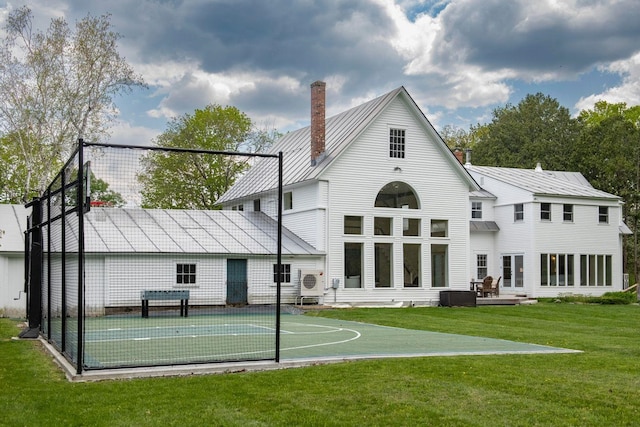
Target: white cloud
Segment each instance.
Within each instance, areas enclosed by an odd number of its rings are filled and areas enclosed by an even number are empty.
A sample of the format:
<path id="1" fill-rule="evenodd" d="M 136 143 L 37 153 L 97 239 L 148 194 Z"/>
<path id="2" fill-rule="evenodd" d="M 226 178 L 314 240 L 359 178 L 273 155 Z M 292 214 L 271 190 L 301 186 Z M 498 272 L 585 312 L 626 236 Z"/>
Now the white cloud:
<path id="1" fill-rule="evenodd" d="M 610 103 L 625 103 L 629 106 L 640 105 L 640 51 L 630 58 L 614 62 L 606 66 L 602 66 L 600 69 L 606 72 L 615 73 L 623 76 L 622 83 L 619 85 L 608 89 L 598 94 L 593 94 L 579 99 L 575 106 L 576 110 L 579 111 L 586 109 L 591 109 L 597 101 L 604 100 Z"/>
<path id="2" fill-rule="evenodd" d="M 110 130 L 111 135 L 110 142 L 111 143 L 122 145 L 149 145 L 152 139 L 158 135 L 158 130 L 139 126 L 134 126 L 124 121 L 118 120 Z"/>

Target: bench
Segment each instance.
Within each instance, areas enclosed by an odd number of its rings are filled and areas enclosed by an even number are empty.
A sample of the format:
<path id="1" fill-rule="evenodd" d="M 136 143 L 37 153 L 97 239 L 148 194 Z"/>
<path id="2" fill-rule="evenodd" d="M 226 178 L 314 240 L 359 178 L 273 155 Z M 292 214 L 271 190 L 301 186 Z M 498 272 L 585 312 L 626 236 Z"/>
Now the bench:
<path id="1" fill-rule="evenodd" d="M 149 300 L 160 300 L 164 301 L 169 300 L 180 300 L 180 317 L 188 317 L 188 302 L 190 294 L 189 290 L 141 290 L 142 312 L 142 318 L 148 318 L 149 304 Z"/>

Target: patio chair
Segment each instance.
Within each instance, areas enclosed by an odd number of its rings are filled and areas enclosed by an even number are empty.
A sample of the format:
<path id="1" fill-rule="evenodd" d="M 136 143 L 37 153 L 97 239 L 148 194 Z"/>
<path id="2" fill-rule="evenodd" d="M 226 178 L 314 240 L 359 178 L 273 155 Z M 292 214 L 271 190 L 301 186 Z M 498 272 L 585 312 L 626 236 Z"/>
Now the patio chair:
<path id="1" fill-rule="evenodd" d="M 482 297 L 486 297 L 488 295 L 492 295 L 492 288 L 493 278 L 492 276 L 488 276 L 483 279 L 483 281 L 481 291 L 480 293 Z"/>
<path id="2" fill-rule="evenodd" d="M 501 280 L 501 275 L 498 279 L 494 279 L 491 284 L 491 293 L 497 297 L 498 295 L 499 297 L 499 284 Z"/>

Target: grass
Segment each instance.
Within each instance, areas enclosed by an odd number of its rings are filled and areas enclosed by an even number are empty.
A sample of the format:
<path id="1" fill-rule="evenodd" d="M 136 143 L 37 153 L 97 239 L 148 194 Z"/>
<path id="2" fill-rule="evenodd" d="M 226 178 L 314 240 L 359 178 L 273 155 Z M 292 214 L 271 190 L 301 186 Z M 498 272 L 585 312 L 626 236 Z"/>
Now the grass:
<path id="1" fill-rule="evenodd" d="M 529 306 L 460 308 L 362 309 L 322 311 L 313 315 L 347 319 L 401 327 L 499 338 L 583 350 L 580 354 L 475 356 L 417 358 L 353 362 L 277 371 L 204 376 L 108 381 L 93 383 L 69 383 L 36 342 L 10 340 L 17 334 L 16 321 L 0 318 L 0 425 L 15 426 L 163 426 L 186 425 L 254 426 L 324 425 L 347 426 L 431 425 L 450 426 L 640 426 L 640 405 L 637 392 L 640 387 L 640 307 L 636 305 L 559 304 L 550 302 Z"/>

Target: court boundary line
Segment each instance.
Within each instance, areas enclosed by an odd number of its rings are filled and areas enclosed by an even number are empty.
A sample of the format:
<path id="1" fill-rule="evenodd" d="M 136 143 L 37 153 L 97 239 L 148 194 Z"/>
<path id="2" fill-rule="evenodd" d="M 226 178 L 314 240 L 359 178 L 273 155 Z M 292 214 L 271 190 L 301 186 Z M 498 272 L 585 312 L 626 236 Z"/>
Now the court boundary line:
<path id="1" fill-rule="evenodd" d="M 584 351 L 558 348 L 535 350 L 518 350 L 457 352 L 429 352 L 418 354 L 405 354 L 338 356 L 293 359 L 284 359 L 279 362 L 271 361 L 227 362 L 154 367 L 126 368 L 112 368 L 96 370 L 86 370 L 81 374 L 77 374 L 75 368 L 49 343 L 43 337 L 37 339 L 52 356 L 55 363 L 61 367 L 68 381 L 73 382 L 91 382 L 107 380 L 200 375 L 223 374 L 250 372 L 256 372 L 306 367 L 339 363 L 350 361 L 361 361 L 383 359 L 442 357 L 499 355 L 570 354 L 580 354 Z"/>

